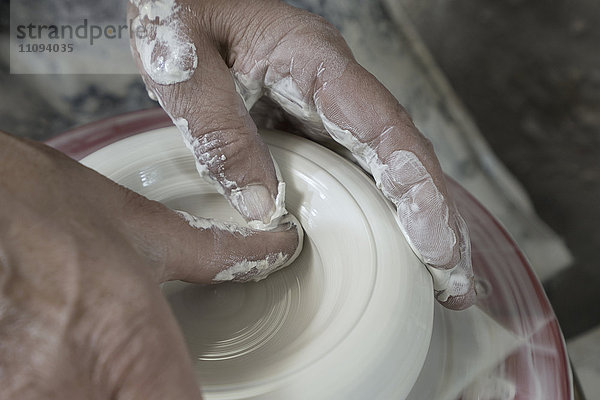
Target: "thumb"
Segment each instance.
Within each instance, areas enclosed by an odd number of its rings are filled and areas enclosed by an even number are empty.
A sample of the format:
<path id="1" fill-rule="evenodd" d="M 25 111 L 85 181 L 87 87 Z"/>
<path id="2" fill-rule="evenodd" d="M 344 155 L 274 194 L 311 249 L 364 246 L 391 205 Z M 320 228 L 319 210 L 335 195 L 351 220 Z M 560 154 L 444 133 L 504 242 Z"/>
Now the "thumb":
<path id="1" fill-rule="evenodd" d="M 271 273 L 291 264 L 301 251 L 303 242 L 303 232 L 297 219 L 289 214 L 283 217 L 275 228 L 266 231 L 194 216 L 182 211 L 174 211 L 159 203 L 127 190 L 127 198 L 123 203 L 120 221 L 123 225 L 127 236 L 132 240 L 139 253 L 143 254 L 152 266 L 155 279 L 159 282 L 177 279 L 197 283 L 216 283 L 226 281 L 257 281 L 265 278 Z"/>
<path id="2" fill-rule="evenodd" d="M 177 211 L 180 217 L 186 221 L 193 230 L 189 236 L 201 250 L 195 254 L 191 252 L 182 251 L 183 258 L 177 261 L 171 269 L 171 278 L 195 282 L 208 282 L 216 283 L 228 281 L 234 281 L 241 282 L 262 280 L 270 274 L 291 264 L 298 256 L 303 244 L 303 232 L 297 219 L 291 215 L 285 216 L 277 227 L 268 231 L 258 230 L 194 216 L 182 211 Z M 205 267 L 201 269 L 194 268 L 198 263 Z M 187 249 L 188 245 L 182 243 L 182 249 Z"/>
<path id="3" fill-rule="evenodd" d="M 148 33 L 143 37 L 134 37 L 131 42 L 133 53 L 148 90 L 159 102 L 179 129 L 188 148 L 194 153 L 198 172 L 216 187 L 254 228 L 271 228 L 277 225 L 277 221 L 285 214 L 285 185 L 278 176 L 277 171 L 268 149 L 261 139 L 254 124 L 245 107 L 244 102 L 236 91 L 234 80 L 213 39 L 198 29 L 198 22 L 192 23 L 193 15 L 187 15 L 187 8 L 178 6 L 175 2 L 169 13 L 153 11 L 153 3 L 142 0 L 139 7 L 130 5 L 129 15 L 137 29 Z M 160 36 L 166 31 L 171 32 L 170 37 L 178 39 L 173 44 Z"/>

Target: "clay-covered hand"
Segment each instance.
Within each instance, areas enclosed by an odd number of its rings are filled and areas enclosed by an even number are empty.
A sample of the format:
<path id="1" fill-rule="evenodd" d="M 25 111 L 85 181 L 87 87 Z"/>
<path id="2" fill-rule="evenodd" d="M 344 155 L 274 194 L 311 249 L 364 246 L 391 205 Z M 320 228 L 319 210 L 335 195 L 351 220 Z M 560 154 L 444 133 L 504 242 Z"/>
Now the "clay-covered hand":
<path id="1" fill-rule="evenodd" d="M 150 95 L 158 100 L 179 128 L 196 157 L 199 172 L 215 183 L 230 202 L 254 227 L 268 226 L 283 214 L 284 186 L 278 177 L 271 158 L 248 111 L 263 95 L 294 119 L 302 133 L 317 139 L 333 139 L 349 149 L 365 169 L 370 172 L 386 197 L 396 205 L 398 221 L 407 239 L 433 275 L 436 299 L 449 308 L 465 308 L 474 302 L 475 294 L 467 227 L 449 196 L 441 169 L 430 142 L 417 130 L 407 113 L 387 89 L 356 62 L 339 32 L 322 18 L 275 0 L 130 0 L 129 14 L 135 33 L 131 42 L 134 55 Z"/>
<path id="2" fill-rule="evenodd" d="M 133 193 L 63 155 L 43 145 L 16 139 L 0 132 L 0 399 L 200 399 L 200 394 L 181 333 L 157 284 L 165 280 L 178 279 L 203 283 L 232 279 L 245 280 L 258 278 L 290 261 L 299 245 L 298 231 L 290 224 L 281 224 L 278 229 L 267 232 L 219 224 L 174 212 L 160 204 Z"/>

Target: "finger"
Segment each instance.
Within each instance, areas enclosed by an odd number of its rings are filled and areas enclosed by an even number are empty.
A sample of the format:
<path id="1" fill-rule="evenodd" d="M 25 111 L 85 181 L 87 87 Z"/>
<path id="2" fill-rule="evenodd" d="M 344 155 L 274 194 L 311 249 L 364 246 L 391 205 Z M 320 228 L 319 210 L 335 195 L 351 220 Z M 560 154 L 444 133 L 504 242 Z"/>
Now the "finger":
<path id="1" fill-rule="evenodd" d="M 214 220 L 201 218 L 179 211 L 183 219 L 193 228 L 198 236 L 204 240 L 208 240 L 214 244 L 209 253 L 201 256 L 206 266 L 206 272 L 212 283 L 231 281 L 242 282 L 262 280 L 272 273 L 290 265 L 298 256 L 303 244 L 303 232 L 297 219 L 291 215 L 285 216 L 277 227 L 268 231 L 251 229 L 233 224 L 220 222 Z M 183 261 L 178 263 L 183 267 L 177 270 L 177 279 L 196 282 L 204 278 L 205 274 L 199 274 L 197 269 L 191 267 L 196 259 L 192 258 L 187 262 Z"/>
<path id="2" fill-rule="evenodd" d="M 317 134 L 324 129 L 335 140 L 349 149 L 364 168 L 372 174 L 384 195 L 396 205 L 398 221 L 409 243 L 432 272 L 437 299 L 450 308 L 462 308 L 471 304 L 475 298 L 468 231 L 447 191 L 442 171 L 431 144 L 416 128 L 406 112 L 388 90 L 355 61 L 340 34 L 331 26 L 316 16 L 304 15 L 297 18 L 296 29 L 288 30 L 265 57 L 265 62 L 256 61 L 252 67 L 241 63 L 236 66 L 236 78 L 241 81 L 263 80 L 267 95 L 285 110 L 305 122 L 305 126 Z M 250 59 L 261 60 L 255 53 Z"/>
<path id="3" fill-rule="evenodd" d="M 132 238 L 139 251 L 151 258 L 155 267 L 155 279 L 160 282 L 177 279 L 197 283 L 215 283 L 227 281 L 245 282 L 262 280 L 272 273 L 291 264 L 300 253 L 303 242 L 303 232 L 298 221 L 291 215 L 286 215 L 274 229 L 266 231 L 194 216 L 182 211 L 173 211 L 159 203 L 151 201 L 130 191 L 126 196 L 121 219 L 125 227 L 127 236 Z"/>
<path id="4" fill-rule="evenodd" d="M 315 106 L 327 130 L 335 140 L 347 147 L 361 163 L 371 172 L 384 195 L 395 204 L 400 225 L 412 246 L 432 270 L 442 270 L 433 276 L 438 278 L 436 284 L 437 299 L 446 304 L 459 308 L 471 304 L 465 302 L 474 300 L 474 285 L 468 244 L 469 240 L 467 229 L 447 192 L 443 174 L 430 142 L 422 136 L 398 102 L 375 78 L 354 62 L 349 62 L 344 72 L 337 78 L 330 80 L 323 74 L 317 78 L 317 88 L 314 93 Z M 440 280 L 438 275 L 449 275 L 446 280 Z M 458 302 L 459 298 L 464 300 L 463 305 Z M 360 99 L 353 93 L 361 93 Z M 355 92 L 349 91 L 350 86 L 354 88 Z"/>
<path id="5" fill-rule="evenodd" d="M 476 294 L 474 282 L 474 277 L 471 260 L 471 245 L 467 226 L 464 220 L 460 214 L 456 213 L 455 217 L 458 224 L 458 233 L 460 236 L 458 240 L 460 258 L 457 264 L 452 268 L 445 269 L 427 266 L 433 278 L 435 294 L 437 299 L 441 304 L 450 309 L 459 310 L 466 308 L 475 303 L 476 299 Z"/>
<path id="6" fill-rule="evenodd" d="M 190 6 L 166 1 L 162 3 L 143 0 L 136 6 L 130 6 L 129 15 L 136 31 L 146 32 L 145 37 L 134 36 L 131 43 L 134 55 L 148 89 L 154 95 L 182 133 L 185 143 L 195 156 L 199 173 L 215 186 L 244 217 L 253 226 L 260 228 L 271 228 L 277 225 L 278 219 L 287 213 L 285 209 L 285 186 L 278 174 L 268 149 L 262 141 L 241 97 L 237 92 L 233 79 L 226 64 L 218 50 L 220 45 L 200 27 L 201 17 L 190 11 Z"/>

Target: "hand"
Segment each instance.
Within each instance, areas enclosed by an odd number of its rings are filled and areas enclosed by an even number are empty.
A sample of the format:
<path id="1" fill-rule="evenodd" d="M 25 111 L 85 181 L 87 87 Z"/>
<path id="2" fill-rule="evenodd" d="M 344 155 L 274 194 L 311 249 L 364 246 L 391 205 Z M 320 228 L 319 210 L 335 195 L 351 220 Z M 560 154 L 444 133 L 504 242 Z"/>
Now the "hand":
<path id="1" fill-rule="evenodd" d="M 136 34 L 131 42 L 134 55 L 150 95 L 157 99 L 178 127 L 197 160 L 198 169 L 202 175 L 213 181 L 234 207 L 255 227 L 269 226 L 286 212 L 283 208 L 284 186 L 278 177 L 271 157 L 247 111 L 263 94 L 286 112 L 298 125 L 300 131 L 314 138 L 331 138 L 348 148 L 365 169 L 372 174 L 385 196 L 396 205 L 399 223 L 407 239 L 433 275 L 436 298 L 447 307 L 457 309 L 465 308 L 474 302 L 475 296 L 468 230 L 447 192 L 443 174 L 430 142 L 417 130 L 407 113 L 392 95 L 376 79 L 356 62 L 341 35 L 322 18 L 274 0 L 243 1 L 239 0 L 132 0 L 128 11 Z"/>
<path id="2" fill-rule="evenodd" d="M 0 134 L 0 399 L 197 399 L 201 397 L 181 333 L 158 287 L 159 282 L 175 279 L 204 283 L 232 279 L 240 280 L 257 279 L 291 261 L 301 243 L 296 227 L 288 222 L 269 232 L 235 227 L 176 213 L 161 205 L 129 191 L 46 146 Z"/>

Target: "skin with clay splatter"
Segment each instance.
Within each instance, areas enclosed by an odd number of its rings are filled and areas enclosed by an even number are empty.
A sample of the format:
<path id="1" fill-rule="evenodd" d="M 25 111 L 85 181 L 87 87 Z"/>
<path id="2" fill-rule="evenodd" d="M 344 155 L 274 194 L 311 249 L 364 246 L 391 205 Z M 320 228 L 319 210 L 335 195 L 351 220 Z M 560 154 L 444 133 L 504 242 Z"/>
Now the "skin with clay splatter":
<path id="1" fill-rule="evenodd" d="M 212 282 L 217 283 L 228 281 L 242 282 L 263 280 L 272 273 L 288 266 L 297 258 L 302 248 L 303 240 L 303 231 L 298 220 L 289 213 L 281 222 L 276 231 L 296 231 L 296 245 L 283 251 L 270 252 L 257 248 L 252 257 L 238 258 L 226 254 L 224 259 L 216 259 L 212 261 L 220 263 L 222 269 L 213 277 Z M 242 236 L 248 238 L 261 233 L 261 231 L 231 223 L 227 223 L 210 219 L 200 218 L 183 211 L 176 211 L 192 228 L 203 230 L 227 232 L 235 236 Z"/>
<path id="2" fill-rule="evenodd" d="M 134 1 L 139 12 L 138 16 L 132 20 L 132 28 L 136 45 L 144 70 L 153 81 L 159 84 L 173 84 L 188 80 L 196 68 L 198 62 L 195 46 L 183 28 L 182 23 L 176 15 L 181 12 L 174 0 L 162 0 L 158 1 Z M 155 23 L 146 23 L 154 20 Z"/>
<path id="3" fill-rule="evenodd" d="M 156 78 L 143 59 L 148 52 L 147 46 L 141 46 L 137 39 L 131 41 L 133 52 L 149 92 L 155 97 L 171 117 L 182 133 L 184 141 L 196 157 L 197 167 L 201 175 L 214 185 L 245 218 L 250 226 L 260 229 L 273 229 L 287 213 L 285 206 L 285 184 L 278 175 L 274 163 L 266 146 L 262 142 L 241 98 L 237 93 L 229 71 L 218 53 L 214 37 L 198 29 L 198 22 L 203 20 L 201 8 L 210 6 L 208 2 L 192 3 L 179 2 L 169 9 L 175 10 L 166 19 L 169 26 L 180 27 L 175 37 L 187 37 L 194 49 L 203 49 L 204 63 L 197 68 L 200 72 L 193 73 L 180 81 L 167 81 Z M 142 0 L 129 6 L 129 19 L 140 21 L 144 29 L 151 32 L 161 26 L 161 19 L 143 17 L 147 8 L 170 8 L 158 5 L 163 1 Z M 211 85 L 202 84 L 205 78 Z M 245 158 L 244 153 L 253 154 Z"/>
<path id="4" fill-rule="evenodd" d="M 206 174 L 220 186 L 224 194 L 246 219 L 268 224 L 278 211 L 277 199 L 281 189 L 274 165 L 266 147 L 260 140 L 248 110 L 265 97 L 283 112 L 275 111 L 260 122 L 276 128 L 292 121 L 296 132 L 323 141 L 336 141 L 352 152 L 354 158 L 371 174 L 384 194 L 397 207 L 397 220 L 408 241 L 432 274 L 437 299 L 448 307 L 460 309 L 472 304 L 475 299 L 468 230 L 447 192 L 443 174 L 430 142 L 417 130 L 407 113 L 392 95 L 370 74 L 357 63 L 339 32 L 322 18 L 277 1 L 263 0 L 248 2 L 226 1 L 178 2 L 187 13 L 179 18 L 197 18 L 196 29 L 188 32 L 203 60 L 189 80 L 172 85 L 161 85 L 145 74 L 145 82 L 174 120 L 184 117 L 189 144 Z M 220 13 L 211 12 L 217 3 Z M 286 121 L 274 120 L 275 114 Z"/>

